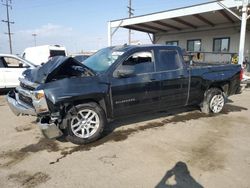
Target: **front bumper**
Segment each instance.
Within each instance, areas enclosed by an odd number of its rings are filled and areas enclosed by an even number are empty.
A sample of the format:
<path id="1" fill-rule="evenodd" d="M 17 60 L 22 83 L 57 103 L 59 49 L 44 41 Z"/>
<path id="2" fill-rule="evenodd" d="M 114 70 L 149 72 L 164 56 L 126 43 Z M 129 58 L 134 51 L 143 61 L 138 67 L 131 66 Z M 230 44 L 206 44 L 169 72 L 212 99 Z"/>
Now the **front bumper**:
<path id="1" fill-rule="evenodd" d="M 17 115 L 29 115 L 36 116 L 44 114 L 49 113 L 49 111 L 45 96 L 40 98 L 36 98 L 35 95 L 36 94 L 39 92 L 45 92 L 42 90 L 35 91 L 33 90 L 28 90 L 19 86 L 14 90 L 9 92 L 6 97 L 8 104 L 10 108 L 16 116 Z"/>
<path id="2" fill-rule="evenodd" d="M 62 131 L 61 131 L 55 123 L 51 123 L 45 118 L 41 118 L 38 124 L 38 125 L 40 128 L 42 132 L 45 137 L 50 139 L 59 137 L 63 135 Z"/>
<path id="3" fill-rule="evenodd" d="M 25 104 L 21 101 L 20 101 L 17 93 L 13 90 L 11 91 L 7 94 L 6 99 L 11 110 L 16 116 L 23 115 L 29 115 L 36 116 L 37 114 L 34 108 Z"/>
<path id="4" fill-rule="evenodd" d="M 13 90 L 7 94 L 6 99 L 11 110 L 16 116 L 23 115 L 28 115 L 37 116 L 37 114 L 35 108 L 32 107 L 25 104 L 21 101 L 19 99 L 18 93 L 17 93 Z M 52 138 L 56 138 L 62 136 L 63 134 L 62 132 L 55 123 L 51 123 L 45 118 L 41 118 L 38 124 L 38 125 L 42 132 L 45 137 L 50 139 Z"/>

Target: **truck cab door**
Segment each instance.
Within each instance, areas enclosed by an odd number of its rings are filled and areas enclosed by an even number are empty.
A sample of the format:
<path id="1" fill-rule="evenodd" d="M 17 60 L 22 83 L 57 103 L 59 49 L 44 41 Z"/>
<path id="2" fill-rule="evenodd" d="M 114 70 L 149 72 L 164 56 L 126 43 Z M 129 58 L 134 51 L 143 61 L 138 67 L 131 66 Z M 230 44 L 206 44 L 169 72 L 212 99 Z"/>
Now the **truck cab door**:
<path id="1" fill-rule="evenodd" d="M 11 57 L 4 57 L 4 61 L 6 62 L 7 66 L 8 67 L 3 68 L 3 72 L 5 80 L 5 85 L 10 88 L 15 87 L 19 85 L 19 81 L 18 79 L 22 74 L 22 73 L 27 67 L 28 66 L 24 64 L 19 60 L 15 58 Z"/>
<path id="2" fill-rule="evenodd" d="M 113 73 L 113 76 L 111 80 L 111 89 L 113 108 L 113 114 L 116 118 L 118 116 L 129 115 L 141 112 L 145 112 L 151 110 L 153 110 L 159 106 L 159 98 L 160 84 L 160 80 L 155 73 L 155 62 L 153 58 L 153 50 L 143 50 L 134 53 L 121 63 Z"/>
<path id="3" fill-rule="evenodd" d="M 178 50 L 174 49 L 159 48 L 155 54 L 157 54 L 156 56 L 157 62 L 156 71 L 160 74 L 161 80 L 161 91 L 160 95 L 161 103 L 161 108 L 165 108 L 178 107 L 185 106 L 186 103 L 188 98 L 189 77 L 189 73 L 186 67 L 183 63 L 183 57 L 179 54 Z"/>
<path id="4" fill-rule="evenodd" d="M 0 57 L 0 88 L 5 88 L 5 74 L 4 76 L 5 65 L 3 61 L 3 57 Z"/>

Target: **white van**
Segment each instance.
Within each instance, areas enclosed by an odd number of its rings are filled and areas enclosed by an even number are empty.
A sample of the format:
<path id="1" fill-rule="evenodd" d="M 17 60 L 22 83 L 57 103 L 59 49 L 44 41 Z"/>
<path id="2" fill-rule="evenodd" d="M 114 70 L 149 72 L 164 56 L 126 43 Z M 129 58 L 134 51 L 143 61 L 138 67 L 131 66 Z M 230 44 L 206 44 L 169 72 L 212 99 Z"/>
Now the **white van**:
<path id="1" fill-rule="evenodd" d="M 67 55 L 66 50 L 66 48 L 62 46 L 58 45 L 41 45 L 43 46 L 30 47 L 25 49 L 22 55 L 23 58 L 37 65 L 41 65 L 42 63 L 46 63 L 49 59 L 51 57 L 60 55 L 65 56 Z"/>

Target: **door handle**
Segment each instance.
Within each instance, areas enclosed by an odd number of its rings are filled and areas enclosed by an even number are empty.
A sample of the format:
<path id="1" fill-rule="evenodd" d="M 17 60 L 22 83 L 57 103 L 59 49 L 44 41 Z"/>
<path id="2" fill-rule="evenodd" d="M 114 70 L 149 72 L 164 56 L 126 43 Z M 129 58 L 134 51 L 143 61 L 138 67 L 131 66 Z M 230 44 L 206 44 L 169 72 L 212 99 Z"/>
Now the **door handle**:
<path id="1" fill-rule="evenodd" d="M 154 78 L 149 79 L 153 82 L 154 81 L 156 81 L 156 79 Z"/>

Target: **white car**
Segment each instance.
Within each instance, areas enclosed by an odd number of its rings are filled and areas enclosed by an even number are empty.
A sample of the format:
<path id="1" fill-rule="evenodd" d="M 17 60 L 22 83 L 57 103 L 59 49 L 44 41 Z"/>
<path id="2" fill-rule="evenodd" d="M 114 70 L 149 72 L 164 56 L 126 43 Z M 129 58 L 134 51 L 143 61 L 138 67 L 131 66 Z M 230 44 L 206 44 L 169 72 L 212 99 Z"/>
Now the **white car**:
<path id="1" fill-rule="evenodd" d="M 19 81 L 18 79 L 22 74 L 22 72 L 28 68 L 35 68 L 36 66 L 32 63 L 15 55 L 7 54 L 0 54 L 0 89 L 7 88 L 13 88 L 19 85 Z"/>

